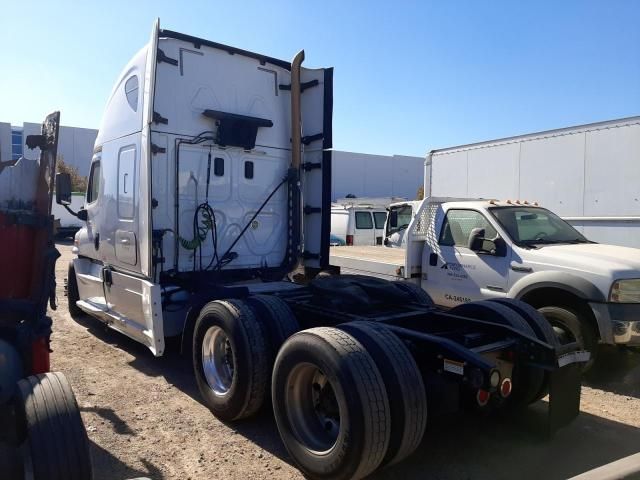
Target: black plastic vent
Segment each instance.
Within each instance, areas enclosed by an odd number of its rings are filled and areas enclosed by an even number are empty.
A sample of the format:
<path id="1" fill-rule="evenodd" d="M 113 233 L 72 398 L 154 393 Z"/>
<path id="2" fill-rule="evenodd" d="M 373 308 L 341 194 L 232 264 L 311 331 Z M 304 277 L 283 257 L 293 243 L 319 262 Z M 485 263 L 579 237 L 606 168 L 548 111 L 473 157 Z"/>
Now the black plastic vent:
<path id="1" fill-rule="evenodd" d="M 272 127 L 273 123 L 271 120 L 219 111 L 211 110 L 204 110 L 203 115 L 216 121 L 217 128 L 216 143 L 221 146 L 234 146 L 249 150 L 254 149 L 258 127 Z"/>

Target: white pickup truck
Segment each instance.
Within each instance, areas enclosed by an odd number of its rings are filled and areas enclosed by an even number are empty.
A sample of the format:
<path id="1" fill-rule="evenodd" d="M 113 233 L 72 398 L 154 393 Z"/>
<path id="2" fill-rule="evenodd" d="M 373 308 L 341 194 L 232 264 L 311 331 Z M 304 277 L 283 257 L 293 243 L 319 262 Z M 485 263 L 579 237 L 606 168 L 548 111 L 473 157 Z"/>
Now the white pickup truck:
<path id="1" fill-rule="evenodd" d="M 333 247 L 329 262 L 343 273 L 358 273 L 390 279 L 404 279 L 420 284 L 439 306 L 449 307 L 477 300 L 500 297 L 520 299 L 533 306 L 545 315 L 559 335 L 568 340 L 573 339 L 592 352 L 598 343 L 640 346 L 640 249 L 593 243 L 549 210 L 523 202 L 437 198 L 428 198 L 421 202 L 405 202 L 391 205 L 386 226 L 385 247 Z"/>

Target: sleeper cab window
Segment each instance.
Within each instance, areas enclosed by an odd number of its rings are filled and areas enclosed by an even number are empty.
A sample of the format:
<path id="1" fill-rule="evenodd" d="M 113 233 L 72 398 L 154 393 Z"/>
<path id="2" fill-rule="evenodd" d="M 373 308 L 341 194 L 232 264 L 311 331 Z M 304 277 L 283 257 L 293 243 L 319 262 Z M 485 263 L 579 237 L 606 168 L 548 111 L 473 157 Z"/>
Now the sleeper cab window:
<path id="1" fill-rule="evenodd" d="M 127 101 L 132 110 L 135 112 L 137 111 L 138 101 L 139 84 L 137 75 L 132 75 L 125 83 L 124 89 Z"/>
<path id="2" fill-rule="evenodd" d="M 88 204 L 93 202 L 97 200 L 99 193 L 101 177 L 101 168 L 100 161 L 94 161 L 91 166 L 91 169 L 88 183 L 87 192 L 87 197 L 86 201 Z"/>
<path id="3" fill-rule="evenodd" d="M 373 224 L 372 217 L 370 212 L 355 212 L 356 229 L 373 229 Z"/>

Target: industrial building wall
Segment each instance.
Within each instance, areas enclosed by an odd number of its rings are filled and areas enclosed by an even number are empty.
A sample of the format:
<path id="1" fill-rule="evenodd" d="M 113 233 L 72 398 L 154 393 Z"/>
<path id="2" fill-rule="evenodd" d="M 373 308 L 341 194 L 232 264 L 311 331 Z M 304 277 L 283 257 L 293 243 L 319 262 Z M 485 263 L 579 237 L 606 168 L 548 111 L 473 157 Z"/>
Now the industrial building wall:
<path id="1" fill-rule="evenodd" d="M 97 130 L 75 127 L 61 126 L 59 136 L 58 153 L 63 159 L 65 163 L 76 167 L 81 176 L 88 176 L 95 141 L 97 134 Z M 40 133 L 41 124 L 31 123 L 24 123 L 24 130 L 23 142 L 27 135 Z M 34 159 L 39 158 L 39 149 L 30 150 L 25 147 L 24 154 L 25 158 Z"/>
<path id="2" fill-rule="evenodd" d="M 11 160 L 11 124 L 7 123 L 0 122 L 0 161 L 7 161 Z"/>
<path id="3" fill-rule="evenodd" d="M 424 158 L 398 155 L 389 156 L 375 155 L 333 150 L 332 157 L 332 201 L 351 195 L 358 197 L 401 197 L 415 200 L 418 190 L 422 185 Z"/>

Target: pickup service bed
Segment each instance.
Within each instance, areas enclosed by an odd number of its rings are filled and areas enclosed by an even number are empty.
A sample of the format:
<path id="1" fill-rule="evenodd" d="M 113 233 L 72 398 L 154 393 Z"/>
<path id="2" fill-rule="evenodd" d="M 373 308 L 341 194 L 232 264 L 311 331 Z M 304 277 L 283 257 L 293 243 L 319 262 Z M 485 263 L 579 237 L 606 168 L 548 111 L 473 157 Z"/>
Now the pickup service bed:
<path id="1" fill-rule="evenodd" d="M 395 280 L 404 278 L 402 273 L 405 265 L 405 253 L 403 249 L 389 248 L 381 246 L 341 246 L 330 248 L 330 265 L 341 268 L 341 273 L 350 273 L 368 275 L 381 278 Z"/>

